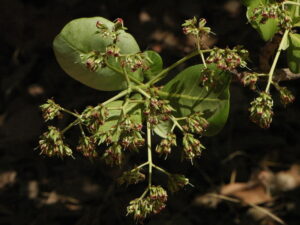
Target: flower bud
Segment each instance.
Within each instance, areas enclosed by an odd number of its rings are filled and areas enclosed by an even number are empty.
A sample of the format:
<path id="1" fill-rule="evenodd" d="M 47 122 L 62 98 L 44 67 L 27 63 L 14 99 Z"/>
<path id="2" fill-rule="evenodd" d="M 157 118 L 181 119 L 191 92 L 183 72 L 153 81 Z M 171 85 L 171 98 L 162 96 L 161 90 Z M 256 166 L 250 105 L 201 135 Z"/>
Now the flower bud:
<path id="1" fill-rule="evenodd" d="M 286 106 L 286 105 L 291 103 L 294 102 L 295 98 L 293 94 L 292 94 L 290 90 L 289 90 L 285 87 L 281 87 L 279 90 L 280 96 L 280 100 L 283 105 Z"/>
<path id="2" fill-rule="evenodd" d="M 175 192 L 179 191 L 181 189 L 186 185 L 189 184 L 189 179 L 184 176 L 184 175 L 177 174 L 173 174 L 168 177 L 168 187 L 170 191 L 174 193 Z"/>
<path id="3" fill-rule="evenodd" d="M 61 111 L 60 113 L 61 107 L 57 104 L 51 99 L 48 99 L 46 103 L 40 106 L 40 108 L 42 111 L 43 117 L 45 120 L 46 121 L 54 119 L 56 117 L 62 116 L 61 115 Z"/>
<path id="4" fill-rule="evenodd" d="M 193 134 L 187 133 L 185 133 L 183 139 L 183 150 L 186 158 L 192 160 L 196 157 L 199 157 L 201 154 L 203 149 L 205 149 L 205 147 L 201 144 L 199 140 L 194 138 Z"/>
<path id="5" fill-rule="evenodd" d="M 261 127 L 264 128 L 268 128 L 270 125 L 272 121 L 273 112 L 272 108 L 273 106 L 273 102 L 272 98 L 270 94 L 265 92 L 261 92 L 259 97 L 258 97 L 254 100 L 251 102 L 251 106 L 249 110 L 250 112 L 250 117 L 251 121 L 257 124 Z"/>
<path id="6" fill-rule="evenodd" d="M 85 136 L 80 139 L 79 144 L 77 147 L 77 150 L 81 152 L 86 157 L 93 158 L 98 156 L 98 153 L 96 151 L 96 144 L 94 138 L 92 137 Z"/>
<path id="7" fill-rule="evenodd" d="M 112 166 L 114 165 L 118 166 L 122 164 L 123 160 L 123 155 L 122 148 L 119 144 L 115 143 L 107 149 L 103 155 L 103 157 L 105 161 L 107 164 Z"/>
<path id="8" fill-rule="evenodd" d="M 65 156 L 72 156 L 72 151 L 63 141 L 63 137 L 59 129 L 56 128 L 52 126 L 49 126 L 47 132 L 46 132 L 40 137 L 39 146 L 41 150 L 41 154 L 44 154 L 50 157 L 55 156 L 61 157 L 61 158 Z"/>
<path id="9" fill-rule="evenodd" d="M 251 90 L 255 90 L 256 88 L 256 84 L 258 80 L 258 75 L 257 73 L 253 73 L 245 72 L 244 71 L 243 76 L 241 79 L 242 84 L 245 86 L 249 86 Z"/>
<path id="10" fill-rule="evenodd" d="M 142 173 L 141 173 L 139 168 L 137 168 L 132 170 L 124 172 L 120 178 L 118 178 L 118 181 L 121 185 L 126 183 L 127 186 L 131 184 L 136 184 L 140 182 L 145 180 L 145 175 Z"/>
<path id="11" fill-rule="evenodd" d="M 165 154 L 167 158 L 167 155 L 171 153 L 171 148 L 172 146 L 176 146 L 176 135 L 172 133 L 168 133 L 166 138 L 161 141 L 156 147 L 156 152 L 160 155 L 161 155 Z"/>

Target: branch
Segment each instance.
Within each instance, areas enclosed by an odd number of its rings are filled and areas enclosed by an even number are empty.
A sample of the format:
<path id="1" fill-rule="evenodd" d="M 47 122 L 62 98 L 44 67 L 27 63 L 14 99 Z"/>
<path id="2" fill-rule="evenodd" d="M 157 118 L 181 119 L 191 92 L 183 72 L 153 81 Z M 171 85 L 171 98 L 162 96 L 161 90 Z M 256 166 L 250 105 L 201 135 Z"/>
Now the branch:
<path id="1" fill-rule="evenodd" d="M 274 81 L 278 82 L 283 81 L 299 79 L 300 77 L 300 73 L 295 73 L 291 72 L 289 68 L 283 68 L 281 69 L 277 69 L 275 72 L 274 77 Z"/>

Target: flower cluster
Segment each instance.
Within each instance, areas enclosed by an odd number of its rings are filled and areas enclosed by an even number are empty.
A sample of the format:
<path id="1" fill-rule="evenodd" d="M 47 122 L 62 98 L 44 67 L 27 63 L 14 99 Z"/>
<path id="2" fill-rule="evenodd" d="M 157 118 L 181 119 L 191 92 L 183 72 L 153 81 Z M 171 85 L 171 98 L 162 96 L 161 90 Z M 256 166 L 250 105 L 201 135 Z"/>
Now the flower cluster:
<path id="1" fill-rule="evenodd" d="M 254 100 L 251 102 L 251 106 L 249 110 L 250 112 L 250 120 L 257 124 L 261 127 L 264 128 L 268 128 L 270 125 L 272 121 L 273 112 L 272 108 L 273 106 L 273 102 L 272 98 L 270 94 L 265 92 L 261 92 L 259 96 Z"/>
<path id="2" fill-rule="evenodd" d="M 106 66 L 105 59 L 104 61 L 105 54 L 102 53 L 98 51 L 92 51 L 86 54 L 81 54 L 80 56 L 82 61 L 85 62 L 85 65 L 87 69 L 93 72 L 97 70 L 99 68 L 104 68 Z"/>
<path id="3" fill-rule="evenodd" d="M 206 21 L 204 18 L 202 18 L 198 20 L 197 19 L 196 17 L 191 18 L 193 19 L 185 20 L 185 23 L 182 24 L 183 29 L 183 33 L 187 35 L 190 34 L 197 37 L 202 37 L 200 36 L 206 35 L 210 33 L 211 33 L 211 28 L 205 26 L 207 22 Z"/>
<path id="4" fill-rule="evenodd" d="M 109 115 L 108 109 L 105 107 L 101 107 L 103 106 L 99 105 L 94 107 L 93 106 L 89 106 L 82 112 L 81 117 L 82 120 L 85 125 L 86 125 L 90 132 L 94 133 L 95 132 L 99 129 L 99 127 L 105 123 L 105 121 Z"/>
<path id="5" fill-rule="evenodd" d="M 127 30 L 127 29 L 128 28 L 124 27 L 124 23 L 123 19 L 119 18 L 118 18 L 114 21 L 114 25 L 110 28 L 104 23 L 100 21 L 98 21 L 96 22 L 96 26 L 98 29 L 97 33 L 104 37 L 109 37 L 113 39 L 114 43 L 117 41 L 118 37 L 122 31 Z"/>
<path id="6" fill-rule="evenodd" d="M 201 85 L 205 87 L 206 87 L 207 90 L 215 85 L 216 81 L 215 72 L 216 71 L 211 69 L 207 67 L 201 70 L 201 75 L 199 80 Z"/>
<path id="7" fill-rule="evenodd" d="M 135 220 L 141 222 L 149 215 L 152 214 L 156 214 L 158 213 L 165 208 L 165 203 L 167 200 L 167 192 L 160 186 L 151 186 L 149 189 L 149 196 L 132 200 L 127 208 L 127 215 L 132 214 Z"/>
<path id="8" fill-rule="evenodd" d="M 241 79 L 241 83 L 245 86 L 249 86 L 251 90 L 255 90 L 256 88 L 256 84 L 258 80 L 258 75 L 259 74 L 255 73 L 244 72 L 242 77 Z"/>
<path id="9" fill-rule="evenodd" d="M 176 135 L 172 133 L 168 133 L 166 138 L 162 139 L 160 143 L 156 146 L 156 150 L 155 151 L 160 155 L 161 155 L 165 154 L 166 156 L 171 153 L 171 147 L 177 145 L 176 140 Z"/>
<path id="10" fill-rule="evenodd" d="M 232 49 L 226 48 L 227 49 L 222 49 L 215 47 L 208 57 L 206 61 L 208 64 L 215 63 L 219 69 L 226 70 L 230 71 L 238 67 L 246 67 L 247 63 L 246 62 L 248 59 L 249 54 L 247 50 L 243 49 L 242 46 L 237 46 Z"/>
<path id="11" fill-rule="evenodd" d="M 42 111 L 43 117 L 45 120 L 46 121 L 54 119 L 56 117 L 60 117 L 61 115 L 61 111 L 60 113 L 61 107 L 57 104 L 51 99 L 48 99 L 46 103 L 40 106 L 40 108 Z"/>
<path id="12" fill-rule="evenodd" d="M 185 175 L 177 174 L 171 174 L 168 178 L 168 186 L 169 190 L 173 193 L 178 191 L 188 184 L 189 184 L 189 179 L 184 176 Z"/>
<path id="13" fill-rule="evenodd" d="M 106 163 L 112 166 L 115 165 L 121 165 L 124 157 L 124 150 L 128 149 L 131 150 L 138 151 L 138 149 L 144 145 L 145 141 L 142 135 L 142 124 L 136 123 L 132 121 L 129 117 L 126 117 L 115 126 L 111 127 L 111 129 L 107 132 L 96 134 L 95 135 L 99 141 L 99 143 L 106 142 L 106 144 L 113 144 L 104 152 L 103 157 Z"/>
<path id="14" fill-rule="evenodd" d="M 205 148 L 198 139 L 195 138 L 193 134 L 189 133 L 185 133 L 183 137 L 183 153 L 184 151 L 185 158 L 192 160 L 196 157 L 199 157 L 201 154 L 203 149 L 205 149 Z"/>
<path id="15" fill-rule="evenodd" d="M 160 120 L 167 121 L 165 120 L 169 120 L 171 113 L 174 110 L 171 105 L 170 105 L 168 100 L 161 100 L 155 97 L 153 97 L 149 100 L 145 102 L 146 106 L 144 112 L 144 113 L 148 118 L 148 122 L 153 125 L 157 125 L 158 124 Z"/>
<path id="16" fill-rule="evenodd" d="M 291 103 L 294 102 L 295 98 L 293 94 L 292 94 L 290 90 L 289 90 L 285 87 L 280 87 L 279 92 L 280 96 L 280 100 L 283 105 L 286 106 L 286 105 Z"/>
<path id="17" fill-rule="evenodd" d="M 142 128 L 142 124 L 136 123 L 135 123 L 129 118 L 127 117 L 120 123 L 119 128 L 121 130 L 120 141 L 119 141 L 121 145 L 124 149 L 128 149 L 138 151 L 138 148 L 142 147 L 144 145 L 145 141 L 141 133 Z"/>
<path id="18" fill-rule="evenodd" d="M 47 132 L 43 133 L 40 138 L 39 144 L 40 150 L 41 148 L 41 153 L 50 157 L 55 156 L 61 157 L 61 158 L 65 156 L 72 156 L 72 151 L 63 141 L 63 137 L 60 130 L 52 126 L 49 126 Z"/>
<path id="19" fill-rule="evenodd" d="M 136 184 L 140 182 L 145 180 L 145 175 L 142 173 L 141 173 L 139 168 L 135 168 L 135 169 L 129 171 L 125 171 L 119 179 L 118 177 L 118 183 L 121 184 L 121 185 L 126 183 L 128 185 L 132 184 Z"/>
<path id="20" fill-rule="evenodd" d="M 207 120 L 203 117 L 203 113 L 199 112 L 197 112 L 186 118 L 186 125 L 183 126 L 183 128 L 186 132 L 195 133 L 201 135 L 207 128 L 209 124 Z"/>
<path id="21" fill-rule="evenodd" d="M 268 19 L 277 19 L 279 23 L 279 27 L 283 29 L 288 29 L 288 30 L 292 28 L 292 19 L 288 13 L 288 11 L 283 9 L 281 4 L 277 3 L 274 4 L 262 5 L 261 5 L 253 10 L 253 14 L 250 18 L 250 20 L 254 21 L 259 20 L 259 23 L 264 24 L 266 23 Z"/>
<path id="22" fill-rule="evenodd" d="M 106 148 L 104 155 L 103 153 L 103 157 L 105 161 L 105 163 L 111 166 L 117 165 L 115 166 L 121 165 L 123 161 L 124 155 L 122 148 L 122 146 L 117 143 L 113 143 L 107 150 Z"/>
<path id="23" fill-rule="evenodd" d="M 96 143 L 94 138 L 93 137 L 83 136 L 85 137 L 81 137 L 79 141 L 79 145 L 77 146 L 77 150 L 83 154 L 83 156 L 91 158 L 94 158 L 98 156 L 98 154 L 96 150 Z"/>
<path id="24" fill-rule="evenodd" d="M 106 48 L 106 56 L 119 57 L 120 55 L 120 49 L 117 45 L 113 44 L 112 45 L 108 45 Z"/>
<path id="25" fill-rule="evenodd" d="M 134 72 L 138 70 L 139 69 L 143 69 L 141 70 L 145 71 L 149 69 L 149 65 L 153 62 L 145 55 L 147 54 L 142 53 L 138 53 L 136 54 L 127 56 L 123 59 L 121 61 L 121 66 L 125 67 L 125 66 L 130 68 L 131 72 Z"/>

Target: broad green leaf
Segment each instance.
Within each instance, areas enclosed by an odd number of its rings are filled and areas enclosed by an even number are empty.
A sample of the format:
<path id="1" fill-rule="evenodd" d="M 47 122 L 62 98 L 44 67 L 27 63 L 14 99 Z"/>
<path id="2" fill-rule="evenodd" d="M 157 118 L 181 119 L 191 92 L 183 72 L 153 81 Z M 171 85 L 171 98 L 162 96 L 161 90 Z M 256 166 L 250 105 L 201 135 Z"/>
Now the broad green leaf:
<path id="1" fill-rule="evenodd" d="M 256 21 L 252 22 L 250 19 L 250 18 L 253 14 L 253 10 L 259 6 L 260 5 L 265 5 L 269 3 L 271 1 L 265 0 L 252 0 L 254 1 L 247 0 L 249 1 L 244 1 L 248 3 L 247 12 L 246 14 L 249 22 L 251 22 L 252 27 L 256 29 L 262 38 L 262 39 L 266 41 L 270 40 L 279 29 L 278 28 L 278 21 L 275 19 L 268 19 L 265 24 L 260 24 L 259 22 L 260 18 L 257 18 Z"/>
<path id="2" fill-rule="evenodd" d="M 100 90 L 107 91 L 120 90 L 126 88 L 126 82 L 122 75 L 107 68 L 100 68 L 93 72 L 86 68 L 84 56 L 94 50 L 104 52 L 107 45 L 112 44 L 111 38 L 107 37 L 102 37 L 99 33 L 97 34 L 96 22 L 99 21 L 107 25 L 111 30 L 113 23 L 101 17 L 93 17 L 91 18 L 82 18 L 73 20 L 66 25 L 56 37 L 53 43 L 55 55 L 60 65 L 65 72 L 73 78 L 90 87 Z M 139 47 L 134 38 L 129 34 L 125 32 L 119 35 L 119 40 L 117 44 L 123 54 L 127 54 L 136 53 L 140 51 Z M 135 77 L 140 79 L 140 76 Z"/>
<path id="3" fill-rule="evenodd" d="M 196 112 L 203 112 L 205 117 L 209 122 L 209 127 L 205 135 L 210 136 L 214 135 L 221 130 L 227 120 L 229 109 L 229 85 L 231 78 L 230 73 L 217 69 L 215 65 L 209 65 L 208 68 L 215 70 L 215 73 L 218 77 L 218 81 L 214 87 L 207 90 L 201 86 L 199 81 L 202 75 L 200 71 L 205 67 L 202 65 L 196 65 L 188 68 L 178 74 L 175 78 L 168 82 L 162 90 L 158 92 L 161 97 L 169 100 L 171 105 L 176 110 L 174 117 L 183 117 L 188 116 Z M 171 130 L 172 122 L 167 122 L 158 126 L 154 132 L 163 137 Z"/>
<path id="4" fill-rule="evenodd" d="M 300 17 L 296 17 L 298 18 L 294 18 L 293 23 L 293 27 L 300 27 Z"/>
<path id="5" fill-rule="evenodd" d="M 106 132 L 115 127 L 117 124 L 120 118 L 121 114 L 121 110 L 119 109 L 109 110 L 109 115 L 106 121 L 105 122 L 99 129 L 100 132 Z M 130 109 L 128 108 L 132 109 L 128 111 L 131 120 L 136 123 L 142 123 L 142 110 L 141 105 L 139 105 L 135 103 L 129 103 L 126 108 L 126 109 Z M 123 101 L 121 100 L 116 100 L 118 101 L 114 101 L 106 105 L 107 108 L 114 107 L 120 107 L 123 105 Z M 117 132 L 112 136 L 113 141 L 119 140 L 118 139 L 120 134 L 121 133 Z"/>
<path id="6" fill-rule="evenodd" d="M 294 73 L 300 73 L 300 34 L 294 34 L 290 33 L 289 35 L 289 39 L 290 45 L 287 51 L 287 57 L 289 69 Z"/>
<path id="7" fill-rule="evenodd" d="M 163 67 L 163 62 L 161 57 L 157 52 L 149 50 L 144 52 L 151 61 L 150 63 L 150 67 L 145 73 L 145 75 L 147 78 L 149 80 L 160 72 L 162 71 Z"/>

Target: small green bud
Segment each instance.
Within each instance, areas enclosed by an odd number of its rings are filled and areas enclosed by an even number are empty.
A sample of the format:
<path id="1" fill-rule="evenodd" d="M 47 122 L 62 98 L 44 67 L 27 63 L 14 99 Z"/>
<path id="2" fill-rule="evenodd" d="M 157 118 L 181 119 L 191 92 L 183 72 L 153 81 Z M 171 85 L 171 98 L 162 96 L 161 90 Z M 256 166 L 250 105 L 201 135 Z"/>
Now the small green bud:
<path id="1" fill-rule="evenodd" d="M 63 141 L 63 137 L 60 130 L 59 129 L 49 125 L 47 133 L 46 131 L 40 138 L 39 145 L 39 146 L 41 150 L 41 153 L 50 157 L 55 156 L 61 157 L 61 158 L 65 156 L 72 156 L 72 151 Z"/>
<path id="2" fill-rule="evenodd" d="M 86 137 L 81 137 L 79 141 L 79 145 L 77 146 L 77 150 L 81 152 L 85 157 L 93 158 L 98 156 L 98 154 L 96 150 L 96 143 L 94 138 L 92 137 L 84 136 Z"/>
<path id="3" fill-rule="evenodd" d="M 61 111 L 60 113 L 61 107 L 59 105 L 54 102 L 54 100 L 48 98 L 47 103 L 46 103 L 40 106 L 40 108 L 42 111 L 43 117 L 45 120 L 46 121 L 54 119 L 56 117 L 60 117 L 61 115 Z"/>
<path id="4" fill-rule="evenodd" d="M 132 170 L 124 172 L 120 178 L 118 178 L 118 183 L 121 184 L 121 185 L 126 183 L 126 185 L 135 184 L 136 184 L 140 182 L 145 180 L 145 175 L 142 173 L 141 173 L 139 168 L 137 168 Z"/>
<path id="5" fill-rule="evenodd" d="M 255 90 L 256 88 L 256 84 L 258 80 L 258 75 L 259 74 L 255 73 L 244 72 L 242 77 L 241 80 L 242 84 L 245 86 L 249 86 L 251 90 Z"/>
<path id="6" fill-rule="evenodd" d="M 122 151 L 122 147 L 119 144 L 115 143 L 107 149 L 103 155 L 103 157 L 105 161 L 108 165 L 113 166 L 115 165 L 118 166 L 122 164 L 124 156 Z"/>
<path id="7" fill-rule="evenodd" d="M 280 100 L 283 105 L 286 106 L 286 105 L 291 103 L 294 102 L 295 98 L 293 94 L 292 94 L 290 90 L 289 90 L 285 87 L 280 87 L 279 91 L 280 95 Z"/>
<path id="8" fill-rule="evenodd" d="M 272 106 L 273 108 L 273 102 L 272 98 L 270 94 L 265 92 L 261 92 L 259 96 L 254 100 L 251 102 L 251 106 L 249 110 L 250 112 L 250 117 L 251 121 L 257 124 L 261 127 L 264 128 L 268 128 L 270 125 L 272 121 L 273 111 Z"/>
<path id="9" fill-rule="evenodd" d="M 176 192 L 183 188 L 185 185 L 189 184 L 189 179 L 184 176 L 184 175 L 177 174 L 173 174 L 168 177 L 168 187 L 171 192 Z"/>

